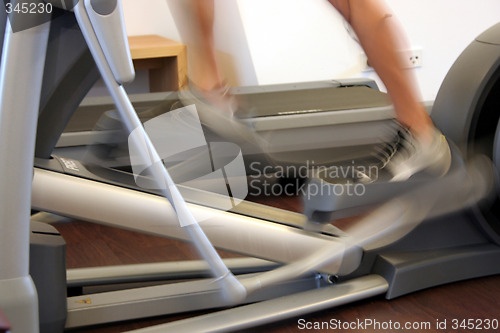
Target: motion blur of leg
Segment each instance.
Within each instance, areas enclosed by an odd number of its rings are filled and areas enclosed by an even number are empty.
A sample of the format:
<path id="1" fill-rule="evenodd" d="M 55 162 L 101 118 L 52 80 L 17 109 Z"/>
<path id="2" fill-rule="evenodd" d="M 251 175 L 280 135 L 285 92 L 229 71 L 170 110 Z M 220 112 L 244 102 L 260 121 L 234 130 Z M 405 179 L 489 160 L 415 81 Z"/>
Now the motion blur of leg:
<path id="1" fill-rule="evenodd" d="M 431 170 L 437 175 L 443 175 L 449 168 L 451 157 L 448 144 L 440 132 L 433 126 L 432 122 L 421 101 L 415 78 L 412 72 L 404 69 L 403 51 L 407 49 L 406 37 L 393 14 L 382 0 L 328 0 L 344 17 L 354 30 L 371 64 L 385 85 L 394 105 L 398 121 L 407 129 L 402 129 L 399 139 L 400 144 L 387 166 L 394 176 L 393 180 L 403 180 L 408 178 L 413 174 L 422 170 Z"/>
<path id="2" fill-rule="evenodd" d="M 226 112 L 234 114 L 235 102 L 229 94 L 217 60 L 216 53 L 214 34 L 215 5 L 213 0 L 170 0 L 169 3 L 173 11 L 176 23 L 183 40 L 188 46 L 189 52 L 188 52 L 190 72 L 190 82 L 191 90 L 196 92 L 203 99 Z"/>
<path id="3" fill-rule="evenodd" d="M 215 11 L 213 0 L 169 0 L 169 5 L 172 10 L 176 24 L 183 40 L 188 46 L 188 51 L 190 71 L 190 89 L 179 93 L 181 101 L 186 105 L 195 103 L 200 120 L 204 125 L 224 139 L 235 143 L 252 151 L 266 151 L 266 142 L 251 129 L 234 116 L 237 107 L 237 103 L 226 86 L 217 61 L 213 27 L 214 27 Z"/>
<path id="4" fill-rule="evenodd" d="M 187 15 L 190 16 L 188 21 L 191 25 L 190 30 L 191 37 L 190 54 L 192 58 L 190 64 L 193 70 L 191 74 L 191 79 L 201 90 L 208 91 L 221 87 L 223 83 L 222 75 L 220 74 L 216 57 L 214 35 L 213 29 L 215 13 L 214 4 L 214 0 L 183 0 L 187 9 Z"/>
<path id="5" fill-rule="evenodd" d="M 396 144 L 390 152 L 387 168 L 393 175 L 393 181 L 405 180 L 421 170 L 431 171 L 437 176 L 443 175 L 449 168 L 451 156 L 448 144 L 440 132 L 434 127 L 430 118 L 422 104 L 415 79 L 411 71 L 404 70 L 402 55 L 407 48 L 404 34 L 396 19 L 382 0 L 328 0 L 344 17 L 354 29 L 372 65 L 386 86 L 395 108 L 398 120 L 402 125 Z M 215 13 L 213 0 L 171 0 L 181 3 L 183 15 L 180 31 L 190 48 L 192 72 L 191 78 L 192 86 L 190 98 L 197 104 L 201 120 L 216 132 L 227 138 L 235 135 L 262 146 L 261 140 L 249 129 L 244 127 L 238 120 L 233 118 L 235 104 L 230 95 L 226 93 L 215 54 L 213 27 Z"/>

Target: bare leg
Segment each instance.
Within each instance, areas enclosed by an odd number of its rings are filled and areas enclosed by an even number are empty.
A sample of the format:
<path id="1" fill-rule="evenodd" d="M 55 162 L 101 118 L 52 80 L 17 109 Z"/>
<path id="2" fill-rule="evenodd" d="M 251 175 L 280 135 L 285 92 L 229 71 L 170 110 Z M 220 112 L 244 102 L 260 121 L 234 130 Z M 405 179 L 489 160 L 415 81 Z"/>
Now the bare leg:
<path id="1" fill-rule="evenodd" d="M 404 69 L 400 50 L 406 49 L 405 37 L 396 19 L 384 3 L 379 0 L 328 0 L 344 17 L 350 23 L 357 35 L 363 48 L 367 55 L 371 64 L 386 86 L 395 108 L 398 120 L 412 131 L 417 136 L 426 137 L 432 127 L 432 122 L 421 102 L 415 79 L 412 72 Z"/>
<path id="2" fill-rule="evenodd" d="M 405 146 L 412 147 L 413 155 L 399 154 L 392 155 L 387 165 L 395 180 L 403 180 L 422 170 L 431 169 L 437 175 L 442 175 L 447 171 L 451 160 L 448 144 L 439 131 L 435 128 L 422 103 L 413 73 L 403 68 L 402 51 L 406 49 L 405 37 L 396 19 L 382 0 L 328 0 L 340 12 L 351 25 L 357 34 L 361 44 L 374 68 L 386 86 L 395 108 L 397 119 L 412 132 L 404 137 Z M 214 18 L 214 0 L 175 0 L 184 5 L 188 17 L 184 22 L 190 32 L 192 59 L 193 80 L 204 99 L 224 113 L 221 117 L 231 117 L 236 109 L 237 102 L 219 89 L 222 82 L 215 55 L 213 28 Z M 227 126 L 222 121 L 211 122 L 213 126 L 217 125 L 221 134 Z M 204 118 L 208 119 L 215 111 L 211 110 Z M 227 118 L 233 126 L 236 122 L 233 118 Z M 248 133 L 247 137 L 254 137 Z"/>
<path id="3" fill-rule="evenodd" d="M 412 72 L 404 69 L 400 51 L 406 48 L 405 37 L 397 21 L 382 0 L 328 0 L 338 10 L 353 27 L 372 65 L 386 86 L 389 94 L 394 104 L 398 120 L 415 134 L 422 137 L 427 135 L 432 125 L 431 120 L 421 102 L 417 86 Z M 184 2 L 187 29 L 182 29 L 184 34 L 189 34 L 188 39 L 190 50 L 191 79 L 198 88 L 207 92 L 221 87 L 223 79 L 218 66 L 215 53 L 213 28 L 214 18 L 214 0 L 180 0 Z"/>
<path id="4" fill-rule="evenodd" d="M 217 61 L 214 34 L 214 23 L 215 15 L 214 0 L 169 0 L 169 4 L 183 41 L 188 47 L 188 52 L 190 72 L 191 89 L 179 93 L 180 100 L 186 105 L 195 104 L 200 119 L 203 124 L 221 137 L 228 141 L 236 143 L 253 151 L 262 151 L 268 144 L 257 135 L 253 129 L 242 122 L 233 115 L 239 108 L 238 99 L 231 94 L 225 84 Z"/>
<path id="5" fill-rule="evenodd" d="M 182 1 L 183 11 L 183 25 L 180 30 L 183 38 L 189 47 L 190 67 L 191 67 L 190 74 L 192 82 L 200 89 L 206 91 L 210 91 L 222 87 L 223 79 L 217 63 L 214 42 L 214 34 L 213 29 L 215 13 L 214 12 L 214 0 L 176 0 Z"/>

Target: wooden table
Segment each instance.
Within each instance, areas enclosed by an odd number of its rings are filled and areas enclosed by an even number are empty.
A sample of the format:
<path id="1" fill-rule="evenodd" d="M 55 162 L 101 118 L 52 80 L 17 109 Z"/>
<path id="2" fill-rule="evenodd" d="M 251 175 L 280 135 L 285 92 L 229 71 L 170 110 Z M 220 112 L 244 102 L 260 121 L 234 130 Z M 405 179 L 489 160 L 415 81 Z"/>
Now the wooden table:
<path id="1" fill-rule="evenodd" d="M 175 41 L 156 35 L 141 35 L 139 36 L 130 36 L 128 37 L 131 54 L 134 66 L 136 70 L 149 70 L 149 75 L 150 91 L 154 92 L 180 90 L 188 84 L 187 71 L 187 51 L 185 45 Z"/>

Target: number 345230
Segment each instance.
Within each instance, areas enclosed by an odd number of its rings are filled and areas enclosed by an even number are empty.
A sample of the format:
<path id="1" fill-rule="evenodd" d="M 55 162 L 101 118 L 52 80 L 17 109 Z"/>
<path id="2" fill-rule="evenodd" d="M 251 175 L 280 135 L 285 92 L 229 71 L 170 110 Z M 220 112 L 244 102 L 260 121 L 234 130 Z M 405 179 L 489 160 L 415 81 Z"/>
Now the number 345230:
<path id="1" fill-rule="evenodd" d="M 25 3 L 17 3 L 14 5 L 11 3 L 6 3 L 6 13 L 9 14 L 13 13 L 22 14 L 35 14 L 52 13 L 53 7 L 51 3 L 29 3 L 23 2 Z"/>

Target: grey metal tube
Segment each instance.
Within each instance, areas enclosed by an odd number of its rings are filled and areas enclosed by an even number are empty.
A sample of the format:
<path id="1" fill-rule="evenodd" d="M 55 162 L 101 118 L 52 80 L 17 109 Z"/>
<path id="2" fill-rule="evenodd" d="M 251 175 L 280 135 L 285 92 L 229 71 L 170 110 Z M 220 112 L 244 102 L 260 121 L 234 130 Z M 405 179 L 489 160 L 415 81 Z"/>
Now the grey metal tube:
<path id="1" fill-rule="evenodd" d="M 209 264 L 229 303 L 236 303 L 241 301 L 247 296 L 244 288 L 226 267 L 186 205 L 176 186 L 162 163 L 153 163 L 151 170 L 155 179 L 163 190 L 164 196 L 169 199 L 177 214 L 182 225 L 203 257 Z M 139 137 L 144 140 L 148 151 L 141 149 L 135 149 L 142 154 L 141 159 L 145 161 L 161 161 L 152 143 L 146 133 L 123 87 L 117 83 L 117 76 L 107 64 L 106 58 L 96 37 L 89 32 L 95 31 L 87 12 L 90 8 L 81 1 L 74 8 L 75 14 L 84 36 L 95 59 L 104 81 L 119 111 L 123 121 L 130 133 L 135 130 L 139 130 Z M 132 139 L 132 143 L 140 147 L 140 142 Z"/>
<path id="2" fill-rule="evenodd" d="M 368 275 L 336 285 L 290 295 L 266 301 L 196 317 L 132 331 L 138 333 L 169 332 L 236 332 L 248 328 L 266 324 L 299 316 L 368 298 L 385 293 L 389 287 L 387 281 L 378 275 Z"/>
<path id="3" fill-rule="evenodd" d="M 0 298 L 0 306 L 12 322 L 17 332 L 38 332 L 38 310 L 36 290 L 29 275 L 30 198 L 33 173 L 33 159 L 37 119 L 44 63 L 50 23 L 47 23 L 14 33 L 7 22 L 0 71 L 0 173 L 3 177 L 0 193 L 0 294 L 9 296 Z"/>

